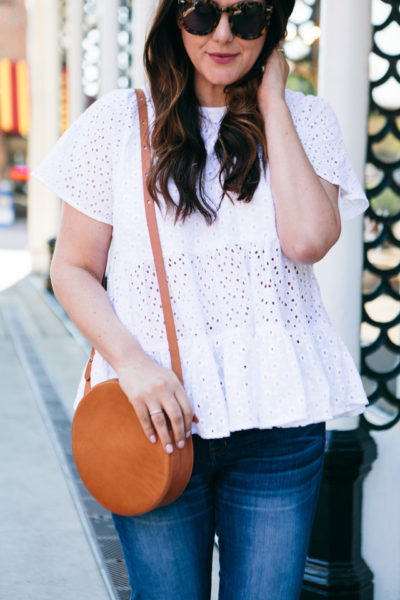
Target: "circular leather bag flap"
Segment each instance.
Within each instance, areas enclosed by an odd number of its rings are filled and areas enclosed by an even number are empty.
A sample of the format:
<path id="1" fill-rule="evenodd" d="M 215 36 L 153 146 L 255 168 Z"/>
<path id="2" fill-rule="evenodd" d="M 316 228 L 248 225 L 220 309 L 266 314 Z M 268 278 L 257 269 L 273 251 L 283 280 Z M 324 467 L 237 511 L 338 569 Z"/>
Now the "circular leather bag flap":
<path id="1" fill-rule="evenodd" d="M 166 454 L 159 439 L 154 445 L 149 441 L 144 433 L 133 407 L 123 392 L 117 380 L 111 380 L 96 385 L 80 402 L 75 412 L 72 424 L 72 449 L 77 468 L 83 482 L 88 490 L 99 503 L 112 512 L 126 516 L 130 516 L 143 514 L 159 506 L 173 501 L 182 493 L 190 478 L 193 462 L 193 446 L 191 438 L 187 440 L 183 449 L 174 448 L 174 452 L 170 455 Z"/>

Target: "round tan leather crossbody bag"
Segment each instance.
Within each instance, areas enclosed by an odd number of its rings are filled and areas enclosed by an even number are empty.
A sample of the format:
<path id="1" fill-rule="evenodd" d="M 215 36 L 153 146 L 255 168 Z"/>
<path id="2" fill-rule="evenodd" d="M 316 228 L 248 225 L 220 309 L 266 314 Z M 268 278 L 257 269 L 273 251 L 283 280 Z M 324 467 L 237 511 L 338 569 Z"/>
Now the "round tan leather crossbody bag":
<path id="1" fill-rule="evenodd" d="M 190 478 L 193 465 L 193 446 L 191 437 L 187 440 L 183 449 L 175 448 L 172 454 L 166 453 L 159 439 L 153 445 L 148 439 L 143 430 L 132 405 L 122 390 L 117 380 L 109 380 L 91 387 L 91 369 L 94 353 L 93 348 L 85 374 L 86 383 L 85 394 L 74 414 L 72 425 L 72 449 L 77 468 L 83 482 L 88 490 L 99 503 L 112 512 L 126 516 L 143 514 L 159 506 L 172 502 L 183 492 Z M 143 190 L 147 221 L 164 314 L 172 368 L 183 384 L 182 372 L 176 333 L 153 201 L 147 189 L 146 176 L 150 167 L 150 150 L 146 99 L 142 90 L 136 90 L 139 109 L 142 155 Z"/>

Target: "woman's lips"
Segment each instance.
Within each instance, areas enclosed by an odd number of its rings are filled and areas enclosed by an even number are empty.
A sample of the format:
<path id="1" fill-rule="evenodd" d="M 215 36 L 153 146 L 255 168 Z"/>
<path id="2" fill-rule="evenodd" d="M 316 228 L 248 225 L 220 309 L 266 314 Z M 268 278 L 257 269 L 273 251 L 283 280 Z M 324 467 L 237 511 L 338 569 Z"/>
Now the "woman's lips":
<path id="1" fill-rule="evenodd" d="M 237 57 L 237 54 L 214 53 L 213 53 L 208 54 L 212 60 L 217 63 L 224 64 L 231 62 Z"/>

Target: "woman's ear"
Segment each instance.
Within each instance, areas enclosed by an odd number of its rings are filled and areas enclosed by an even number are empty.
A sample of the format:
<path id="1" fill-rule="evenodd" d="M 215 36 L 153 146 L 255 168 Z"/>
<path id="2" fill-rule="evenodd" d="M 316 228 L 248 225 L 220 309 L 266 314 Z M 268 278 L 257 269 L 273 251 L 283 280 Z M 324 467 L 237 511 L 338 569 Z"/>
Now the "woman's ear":
<path id="1" fill-rule="evenodd" d="M 176 23 L 179 30 L 182 31 L 182 25 L 180 21 L 179 15 L 177 12 L 176 17 Z"/>

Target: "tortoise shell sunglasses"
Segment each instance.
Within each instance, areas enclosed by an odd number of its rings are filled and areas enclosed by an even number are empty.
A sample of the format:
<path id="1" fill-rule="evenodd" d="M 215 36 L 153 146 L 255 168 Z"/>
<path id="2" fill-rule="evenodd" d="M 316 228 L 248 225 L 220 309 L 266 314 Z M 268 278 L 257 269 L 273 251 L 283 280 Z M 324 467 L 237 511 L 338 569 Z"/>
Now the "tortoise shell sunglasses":
<path id="1" fill-rule="evenodd" d="M 178 22 L 188 32 L 195 35 L 206 35 L 214 31 L 217 27 L 223 13 L 227 13 L 229 18 L 229 23 L 233 34 L 241 39 L 252 40 L 259 38 L 267 32 L 270 23 L 273 7 L 271 3 L 264 0 L 260 1 L 246 1 L 238 2 L 228 7 L 222 8 L 213 0 L 178 0 Z"/>

